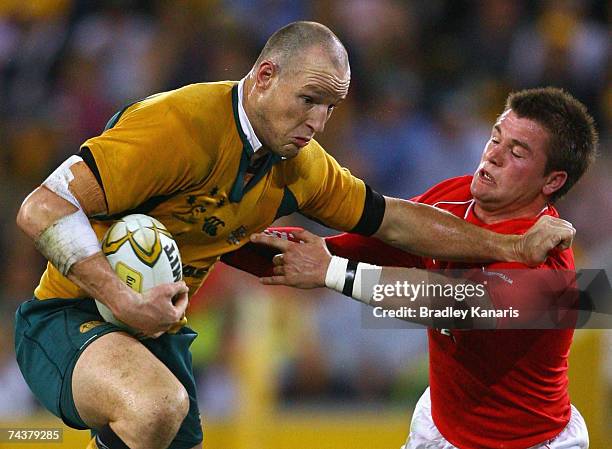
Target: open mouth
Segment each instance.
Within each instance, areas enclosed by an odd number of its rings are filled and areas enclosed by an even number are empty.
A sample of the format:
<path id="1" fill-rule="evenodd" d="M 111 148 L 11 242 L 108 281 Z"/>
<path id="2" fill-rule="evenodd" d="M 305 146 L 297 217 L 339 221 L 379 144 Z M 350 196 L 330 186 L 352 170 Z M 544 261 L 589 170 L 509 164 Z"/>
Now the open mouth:
<path id="1" fill-rule="evenodd" d="M 478 173 L 479 179 L 488 184 L 493 185 L 495 184 L 495 179 L 483 168 L 484 169 L 480 169 Z"/>
<path id="2" fill-rule="evenodd" d="M 310 139 L 308 138 L 294 137 L 293 139 L 297 146 L 300 147 L 306 146 L 310 141 Z"/>

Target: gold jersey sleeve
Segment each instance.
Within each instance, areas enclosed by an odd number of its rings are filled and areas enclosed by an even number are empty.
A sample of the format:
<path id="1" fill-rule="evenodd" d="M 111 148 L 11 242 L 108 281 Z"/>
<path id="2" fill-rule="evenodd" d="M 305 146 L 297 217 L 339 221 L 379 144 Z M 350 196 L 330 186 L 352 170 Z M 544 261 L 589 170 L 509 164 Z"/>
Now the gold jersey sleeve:
<path id="1" fill-rule="evenodd" d="M 224 105 L 212 104 L 219 96 L 211 95 L 207 98 L 206 89 L 195 84 L 177 90 L 155 95 L 132 105 L 123 112 L 116 123 L 99 136 L 87 140 L 82 146 L 89 148 L 95 160 L 107 201 L 108 214 L 112 215 L 133 209 L 152 198 L 171 195 L 199 182 L 209 174 L 216 159 L 221 133 L 207 126 L 198 127 L 198 121 L 194 119 L 194 111 L 200 108 L 222 109 Z M 231 118 L 231 114 L 220 113 L 221 117 Z M 219 128 L 225 127 L 226 123 L 219 123 Z"/>
<path id="2" fill-rule="evenodd" d="M 319 145 L 316 141 L 312 141 L 292 162 L 291 166 L 287 172 L 287 179 L 288 187 L 296 199 L 299 211 L 305 215 L 315 219 L 332 228 L 347 231 L 352 230 L 358 223 L 363 213 L 366 191 L 364 182 L 351 174 L 349 170 L 340 166 L 338 162 Z"/>

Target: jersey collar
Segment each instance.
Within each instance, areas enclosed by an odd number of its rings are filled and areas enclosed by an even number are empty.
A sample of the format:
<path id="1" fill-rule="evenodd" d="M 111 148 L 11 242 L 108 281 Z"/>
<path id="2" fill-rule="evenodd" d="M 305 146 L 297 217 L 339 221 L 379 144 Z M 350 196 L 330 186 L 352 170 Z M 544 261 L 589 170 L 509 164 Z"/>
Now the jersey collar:
<path id="1" fill-rule="evenodd" d="M 229 199 L 231 203 L 239 202 L 247 192 L 261 180 L 272 168 L 276 164 L 282 160 L 281 157 L 274 153 L 270 153 L 265 155 L 262 162 L 253 176 L 245 185 L 244 181 L 250 161 L 254 153 L 263 146 L 256 136 L 246 116 L 242 103 L 241 87 L 244 81 L 244 79 L 232 87 L 232 106 L 237 130 L 243 146 L 243 150 L 240 159 L 238 171 L 229 195 Z M 242 119 L 241 110 L 244 118 L 244 123 Z"/>
<path id="2" fill-rule="evenodd" d="M 242 133 L 248 142 L 253 153 L 257 152 L 263 145 L 256 135 L 254 130 L 247 116 L 243 103 L 243 93 L 245 78 L 244 78 L 239 81 L 237 89 L 238 98 L 237 101 L 237 105 L 239 122 Z"/>
<path id="3" fill-rule="evenodd" d="M 469 203 L 468 207 L 464 215 L 464 220 L 482 227 L 485 227 L 491 229 L 496 229 L 502 227 L 512 226 L 514 224 L 518 224 L 531 223 L 532 226 L 542 215 L 549 215 L 555 217 L 559 217 L 558 213 L 552 205 L 546 204 L 540 212 L 533 217 L 524 217 L 512 218 L 492 224 L 488 224 L 483 221 L 475 214 L 474 209 L 475 202 L 473 198 Z"/>

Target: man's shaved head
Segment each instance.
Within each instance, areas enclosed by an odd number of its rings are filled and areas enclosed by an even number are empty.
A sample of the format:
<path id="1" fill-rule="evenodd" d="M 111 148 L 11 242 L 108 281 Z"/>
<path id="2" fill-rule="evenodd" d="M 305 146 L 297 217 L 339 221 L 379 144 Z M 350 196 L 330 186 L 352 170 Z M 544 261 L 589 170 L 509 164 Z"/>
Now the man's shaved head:
<path id="1" fill-rule="evenodd" d="M 270 60 L 278 64 L 279 68 L 290 67 L 293 58 L 312 48 L 321 48 L 336 68 L 349 69 L 347 50 L 337 36 L 328 28 L 320 23 L 307 21 L 297 21 L 289 24 L 278 30 L 269 38 L 254 65 L 256 68 L 263 60 Z"/>

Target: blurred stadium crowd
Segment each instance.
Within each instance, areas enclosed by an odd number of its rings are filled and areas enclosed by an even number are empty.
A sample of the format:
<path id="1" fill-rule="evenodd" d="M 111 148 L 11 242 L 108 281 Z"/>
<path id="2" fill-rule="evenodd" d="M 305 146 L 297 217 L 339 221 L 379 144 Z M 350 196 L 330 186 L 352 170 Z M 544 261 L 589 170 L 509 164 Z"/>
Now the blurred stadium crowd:
<path id="1" fill-rule="evenodd" d="M 610 62 L 610 2 L 581 0 L 528 1 L 524 0 L 336 0 L 237 0 L 131 1 L 41 0 L 28 2 L 0 0 L 0 203 L 4 212 L 0 215 L 0 306 L 3 316 L 11 317 L 19 302 L 30 297 L 45 263 L 14 225 L 15 212 L 24 197 L 87 138 L 100 132 L 114 112 L 130 101 L 189 83 L 241 78 L 250 68 L 267 37 L 278 27 L 295 20 L 314 19 L 331 27 L 347 45 L 352 65 L 352 83 L 348 100 L 341 105 L 319 140 L 339 161 L 382 193 L 409 198 L 444 178 L 472 172 L 509 90 L 546 85 L 563 86 L 588 105 L 598 124 L 601 137 L 601 154 L 595 166 L 558 208 L 577 228 L 577 266 L 612 269 L 612 194 L 610 142 L 612 127 L 612 66 Z M 234 361 L 242 349 L 237 340 L 237 322 L 243 303 L 272 304 L 266 333 L 276 380 L 273 387 L 282 402 L 360 403 L 371 401 L 406 403 L 417 398 L 427 381 L 425 334 L 418 331 L 361 329 L 359 307 L 337 295 L 321 292 L 296 293 L 287 289 L 263 289 L 254 279 L 220 266 L 190 306 L 190 324 L 202 333 L 193 348 L 200 384 L 201 407 L 206 416 L 229 416 L 239 399 Z M 13 416 L 36 409 L 13 361 L 11 327 L 7 323 L 0 331 L 0 397 L 0 416 Z M 282 224 L 304 225 L 321 233 L 325 230 L 292 216 Z"/>

